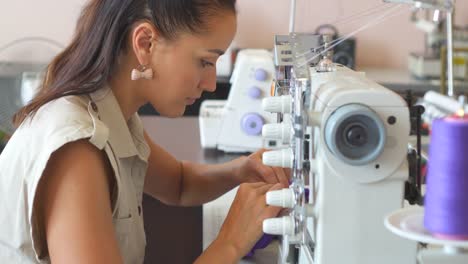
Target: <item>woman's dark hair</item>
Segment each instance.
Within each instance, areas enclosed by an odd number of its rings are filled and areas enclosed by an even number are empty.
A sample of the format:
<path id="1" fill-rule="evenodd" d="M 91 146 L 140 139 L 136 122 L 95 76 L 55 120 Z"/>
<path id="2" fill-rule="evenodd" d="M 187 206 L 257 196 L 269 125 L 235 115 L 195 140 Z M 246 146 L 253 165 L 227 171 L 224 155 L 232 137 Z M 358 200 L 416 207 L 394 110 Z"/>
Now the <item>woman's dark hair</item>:
<path id="1" fill-rule="evenodd" d="M 107 81 L 109 77 L 115 70 L 120 52 L 126 49 L 126 41 L 134 23 L 145 19 L 153 23 L 162 37 L 168 40 L 174 40 L 182 32 L 198 34 L 208 31 L 207 19 L 224 11 L 236 12 L 235 5 L 236 0 L 90 0 L 83 10 L 78 21 L 74 37 L 69 46 L 52 60 L 48 67 L 41 87 L 34 99 L 16 113 L 13 118 L 13 122 L 17 125 L 21 124 L 28 115 L 32 115 L 43 105 L 55 99 L 69 95 L 78 95 L 91 93 L 102 87 Z"/>

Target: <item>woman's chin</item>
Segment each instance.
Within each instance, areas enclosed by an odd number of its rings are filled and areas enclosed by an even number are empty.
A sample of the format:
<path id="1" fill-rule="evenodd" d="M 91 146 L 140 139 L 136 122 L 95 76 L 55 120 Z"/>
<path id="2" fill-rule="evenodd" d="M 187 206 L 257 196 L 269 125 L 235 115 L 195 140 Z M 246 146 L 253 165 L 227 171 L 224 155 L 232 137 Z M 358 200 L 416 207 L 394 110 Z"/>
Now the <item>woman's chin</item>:
<path id="1" fill-rule="evenodd" d="M 169 118 L 175 118 L 182 117 L 184 115 L 185 111 L 185 107 L 182 109 L 169 109 L 164 111 L 158 112 L 161 116 Z"/>

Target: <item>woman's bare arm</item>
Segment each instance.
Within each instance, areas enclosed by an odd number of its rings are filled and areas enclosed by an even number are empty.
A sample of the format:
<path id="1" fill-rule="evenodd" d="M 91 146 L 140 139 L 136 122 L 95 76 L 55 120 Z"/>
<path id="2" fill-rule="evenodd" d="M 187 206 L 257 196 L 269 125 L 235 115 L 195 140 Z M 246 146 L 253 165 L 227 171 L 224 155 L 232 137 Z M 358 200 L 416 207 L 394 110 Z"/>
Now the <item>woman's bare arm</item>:
<path id="1" fill-rule="evenodd" d="M 103 152 L 97 149 L 86 140 L 81 140 L 65 145 L 54 153 L 50 159 L 39 184 L 35 201 L 35 209 L 43 226 L 48 246 L 48 251 L 52 263 L 123 263 L 119 250 L 112 221 L 112 213 L 110 195 L 110 185 L 113 179 L 108 161 Z"/>

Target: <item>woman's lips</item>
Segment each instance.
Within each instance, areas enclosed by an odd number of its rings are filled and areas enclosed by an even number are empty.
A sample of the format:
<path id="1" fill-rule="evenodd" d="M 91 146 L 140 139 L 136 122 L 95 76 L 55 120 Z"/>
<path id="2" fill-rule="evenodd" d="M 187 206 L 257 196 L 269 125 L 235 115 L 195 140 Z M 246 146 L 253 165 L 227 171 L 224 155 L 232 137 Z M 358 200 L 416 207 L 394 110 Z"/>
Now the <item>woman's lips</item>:
<path id="1" fill-rule="evenodd" d="M 191 105 L 195 103 L 197 99 L 200 99 L 198 98 L 187 98 L 186 101 L 187 105 Z"/>

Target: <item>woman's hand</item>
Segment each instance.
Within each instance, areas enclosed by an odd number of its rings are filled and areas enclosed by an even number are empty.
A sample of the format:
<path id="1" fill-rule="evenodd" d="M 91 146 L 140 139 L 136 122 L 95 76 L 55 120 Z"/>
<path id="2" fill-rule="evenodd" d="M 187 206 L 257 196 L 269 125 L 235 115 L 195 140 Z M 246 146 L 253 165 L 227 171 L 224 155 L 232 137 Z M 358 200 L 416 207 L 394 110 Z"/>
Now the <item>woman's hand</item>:
<path id="1" fill-rule="evenodd" d="M 259 239 L 263 233 L 262 228 L 263 220 L 277 216 L 281 209 L 280 207 L 275 207 L 266 205 L 266 192 L 283 188 L 285 187 L 280 184 L 268 184 L 261 182 L 255 183 L 245 183 L 240 186 L 218 236 L 214 243 L 226 247 L 231 248 L 235 255 L 239 259 L 246 255 L 252 248 Z"/>
<path id="2" fill-rule="evenodd" d="M 288 169 L 277 167 L 272 167 L 264 165 L 262 159 L 262 154 L 268 150 L 262 149 L 246 157 L 239 158 L 236 162 L 239 164 L 235 168 L 235 176 L 239 181 L 240 183 L 247 182 L 257 182 L 276 183 L 280 183 L 286 187 L 289 186 L 290 173 L 290 169 Z"/>

